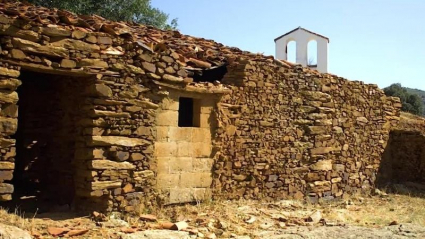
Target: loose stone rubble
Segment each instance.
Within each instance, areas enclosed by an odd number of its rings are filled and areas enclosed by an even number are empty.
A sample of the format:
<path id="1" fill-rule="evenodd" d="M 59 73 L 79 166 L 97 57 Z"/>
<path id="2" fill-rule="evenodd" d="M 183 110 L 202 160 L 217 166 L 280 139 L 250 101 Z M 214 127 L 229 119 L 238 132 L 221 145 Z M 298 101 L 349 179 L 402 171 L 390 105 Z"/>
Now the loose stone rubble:
<path id="1" fill-rule="evenodd" d="M 18 166 L 20 160 L 25 162 L 42 161 L 29 177 L 55 191 L 61 185 L 64 192 L 56 193 L 79 209 L 132 212 L 157 205 L 203 200 L 209 198 L 253 198 L 257 199 L 306 198 L 311 200 L 340 198 L 373 189 L 380 161 L 388 140 L 390 128 L 399 122 L 400 99 L 388 97 L 376 86 L 348 80 L 329 74 L 323 74 L 266 56 L 250 53 L 209 40 L 182 35 L 177 31 L 163 31 L 147 26 L 121 22 L 112 22 L 97 16 L 78 16 L 66 11 L 44 8 L 7 0 L 1 0 L 0 5 L 0 86 L 1 116 L 0 120 L 1 144 L 1 169 L 0 200 L 11 200 L 14 188 L 11 182 L 17 158 L 17 175 L 26 174 L 24 166 Z M 46 150 L 49 160 L 19 151 L 19 137 L 13 135 L 23 127 L 21 137 L 35 140 L 34 132 L 49 132 L 47 138 L 56 140 Z M 18 127 L 18 98 L 26 84 L 28 90 L 44 96 L 36 103 L 23 99 L 35 108 L 27 107 L 19 115 L 28 115 Z M 189 98 L 193 104 L 193 120 L 197 123 L 191 127 L 179 127 L 181 98 Z M 48 82 L 54 92 L 37 90 L 37 81 L 29 83 L 31 77 Z M 59 115 L 68 115 L 58 120 L 47 114 L 40 102 L 51 105 Z"/>

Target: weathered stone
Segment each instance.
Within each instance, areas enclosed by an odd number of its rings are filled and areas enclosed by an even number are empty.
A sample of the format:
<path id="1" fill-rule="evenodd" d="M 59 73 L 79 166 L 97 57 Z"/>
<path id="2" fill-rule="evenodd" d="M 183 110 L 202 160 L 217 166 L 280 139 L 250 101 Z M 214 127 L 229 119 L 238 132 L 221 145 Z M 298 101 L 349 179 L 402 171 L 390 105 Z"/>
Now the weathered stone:
<path id="1" fill-rule="evenodd" d="M 115 160 L 120 161 L 120 162 L 128 160 L 130 156 L 130 153 L 128 152 L 121 151 L 117 151 L 113 153 Z"/>
<path id="2" fill-rule="evenodd" d="M 60 67 L 71 69 L 76 67 L 77 65 L 78 64 L 74 61 L 69 59 L 62 59 L 60 65 L 62 66 Z"/>
<path id="3" fill-rule="evenodd" d="M 47 45 L 45 46 L 40 44 L 25 40 L 17 38 L 13 38 L 12 43 L 14 47 L 26 52 L 45 55 L 55 57 L 59 57 L 64 58 L 68 56 L 68 50 L 63 47 L 58 47 L 54 45 Z"/>
<path id="4" fill-rule="evenodd" d="M 11 118 L 6 118 L 0 117 L 0 132 L 7 135 L 11 135 L 15 134 L 15 133 L 17 129 L 17 119 Z"/>
<path id="5" fill-rule="evenodd" d="M 27 57 L 24 52 L 18 49 L 13 49 L 12 48 L 11 53 L 12 58 L 20 60 L 25 59 Z"/>
<path id="6" fill-rule="evenodd" d="M 332 170 L 332 160 L 323 160 L 321 161 L 320 161 L 311 165 L 310 164 L 310 169 L 316 171 L 328 171 Z"/>
<path id="7" fill-rule="evenodd" d="M 87 35 L 87 33 L 81 30 L 75 30 L 73 31 L 72 32 L 72 38 L 78 39 L 82 39 L 86 37 Z"/>
<path id="8" fill-rule="evenodd" d="M 2 183 L 0 183 L 0 194 L 12 194 L 14 191 L 14 186 L 10 184 Z"/>
<path id="9" fill-rule="evenodd" d="M 98 52 L 100 51 L 100 47 L 98 45 L 92 44 L 87 43 L 79 40 L 76 40 L 67 38 L 65 39 L 64 39 L 51 43 L 51 46 L 57 47 L 74 50 L 92 52 Z"/>
<path id="10" fill-rule="evenodd" d="M 130 160 L 133 161 L 140 161 L 144 159 L 145 157 L 144 158 L 143 154 L 139 153 L 132 153 L 130 157 Z"/>
<path id="11" fill-rule="evenodd" d="M 182 78 L 176 77 L 168 74 L 164 74 L 162 77 L 163 80 L 173 82 L 180 83 L 184 81 L 184 79 Z"/>
<path id="12" fill-rule="evenodd" d="M 23 30 L 16 27 L 12 25 L 0 25 L 0 35 L 6 35 L 14 37 L 16 37 L 34 42 L 38 41 L 40 38 L 39 34 L 33 31 L 29 30 Z"/>
<path id="13" fill-rule="evenodd" d="M 0 75 L 2 76 L 15 77 L 15 78 L 19 77 L 20 73 L 19 71 L 6 68 L 2 67 L 0 67 Z"/>
<path id="14" fill-rule="evenodd" d="M 13 178 L 13 171 L 11 170 L 6 171 L 2 170 L 0 172 L 0 181 L 4 182 L 2 181 L 12 180 Z M 1 168 L 1 164 L 0 166 Z"/>
<path id="15" fill-rule="evenodd" d="M 0 102 L 5 103 L 15 104 L 17 103 L 19 98 L 17 92 L 15 91 L 8 92 L 4 91 L 0 91 Z"/>
<path id="16" fill-rule="evenodd" d="M 18 106 L 14 104 L 6 104 L 2 110 L 1 109 L 0 115 L 2 116 L 16 118 L 18 117 Z"/>
<path id="17" fill-rule="evenodd" d="M 90 117 L 105 117 L 103 116 L 114 118 L 129 118 L 132 116 L 129 113 L 125 112 L 120 112 L 120 113 L 113 111 L 109 111 L 93 110 L 90 115 L 92 116 Z"/>
<path id="18" fill-rule="evenodd" d="M 87 139 L 87 144 L 90 146 L 116 146 L 133 147 L 138 146 L 149 145 L 150 143 L 144 139 L 132 138 L 116 136 L 91 136 L 93 137 Z"/>
<path id="19" fill-rule="evenodd" d="M 99 44 L 110 45 L 113 43 L 111 38 L 109 37 L 103 37 L 101 36 L 97 38 L 97 41 Z"/>
<path id="20" fill-rule="evenodd" d="M 318 147 L 320 148 L 315 148 L 311 149 L 311 155 L 321 155 L 329 153 L 335 150 L 334 149 L 333 147 Z"/>
<path id="21" fill-rule="evenodd" d="M 94 85 L 90 85 L 86 90 L 86 94 L 87 94 L 90 96 L 106 98 L 111 98 L 113 95 L 112 89 L 106 85 L 104 84 L 92 84 Z"/>
<path id="22" fill-rule="evenodd" d="M 90 183 L 91 185 L 91 190 L 95 191 L 98 190 L 109 189 L 120 188 L 122 183 L 121 181 L 95 181 Z"/>
<path id="23" fill-rule="evenodd" d="M 11 78 L 9 79 L 0 79 L 0 89 L 7 89 L 9 90 L 14 91 L 23 83 L 20 80 Z M 0 71 L 1 73 L 1 68 Z M 19 76 L 19 71 L 18 74 Z"/>
<path id="24" fill-rule="evenodd" d="M 49 25 L 46 27 L 42 27 L 41 30 L 42 34 L 49 36 L 56 37 L 66 37 L 71 36 L 71 31 L 60 27 L 61 26 L 53 25 Z"/>
<path id="25" fill-rule="evenodd" d="M 93 169 L 102 170 L 114 169 L 115 170 L 131 170 L 135 169 L 135 166 L 133 164 L 126 162 L 118 162 L 107 160 L 91 160 L 93 161 L 89 161 L 89 167 Z"/>
<path id="26" fill-rule="evenodd" d="M 97 59 L 83 59 L 77 63 L 77 66 L 80 67 L 93 67 L 104 68 L 108 68 L 109 66 L 107 62 Z"/>
<path id="27" fill-rule="evenodd" d="M 147 62 L 143 62 L 142 65 L 144 70 L 148 71 L 149 72 L 155 73 L 156 72 L 156 68 L 154 64 Z"/>
<path id="28" fill-rule="evenodd" d="M 0 161 L 0 170 L 14 170 L 15 168 L 15 164 L 11 162 L 8 162 Z"/>

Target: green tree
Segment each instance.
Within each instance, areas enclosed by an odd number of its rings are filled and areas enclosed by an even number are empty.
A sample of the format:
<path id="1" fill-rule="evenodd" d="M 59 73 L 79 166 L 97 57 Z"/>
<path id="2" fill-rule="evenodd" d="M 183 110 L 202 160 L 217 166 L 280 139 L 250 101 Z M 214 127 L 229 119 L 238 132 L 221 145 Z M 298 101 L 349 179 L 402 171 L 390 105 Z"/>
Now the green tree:
<path id="1" fill-rule="evenodd" d="M 45 7 L 63 9 L 83 15 L 88 15 L 95 14 L 114 21 L 131 21 L 146 25 L 150 25 L 162 29 L 176 29 L 178 24 L 177 19 L 173 19 L 169 22 L 169 15 L 158 9 L 151 6 L 151 0 L 28 0 L 28 2 Z"/>
<path id="2" fill-rule="evenodd" d="M 418 115 L 423 115 L 424 113 L 424 104 L 420 96 L 416 94 L 412 94 L 408 92 L 406 88 L 402 87 L 402 85 L 398 83 L 397 84 L 393 84 L 388 87 L 384 89 L 385 94 L 389 96 L 399 97 L 401 101 L 402 105 L 402 111 L 409 112 Z"/>

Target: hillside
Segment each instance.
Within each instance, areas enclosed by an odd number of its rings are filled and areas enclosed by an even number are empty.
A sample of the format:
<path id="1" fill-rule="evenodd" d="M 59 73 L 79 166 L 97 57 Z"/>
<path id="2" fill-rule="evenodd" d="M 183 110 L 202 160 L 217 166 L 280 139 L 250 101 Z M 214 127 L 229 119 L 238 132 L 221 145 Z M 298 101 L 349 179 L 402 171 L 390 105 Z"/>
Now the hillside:
<path id="1" fill-rule="evenodd" d="M 386 95 L 390 96 L 399 97 L 403 106 L 402 107 L 402 111 L 411 113 L 416 115 L 423 116 L 425 115 L 425 91 L 417 89 L 407 88 L 409 87 L 403 87 L 400 83 L 396 83 L 389 86 L 383 89 Z"/>

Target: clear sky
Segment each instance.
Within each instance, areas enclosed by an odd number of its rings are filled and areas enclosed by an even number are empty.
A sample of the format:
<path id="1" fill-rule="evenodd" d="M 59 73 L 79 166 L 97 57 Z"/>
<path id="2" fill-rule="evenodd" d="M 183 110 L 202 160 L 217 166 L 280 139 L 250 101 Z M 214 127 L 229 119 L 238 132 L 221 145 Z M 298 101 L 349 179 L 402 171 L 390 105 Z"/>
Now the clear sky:
<path id="1" fill-rule="evenodd" d="M 393 83 L 400 83 L 404 86 L 425 90 L 425 22 L 425 0 L 152 0 L 152 5 L 169 14 L 171 18 L 178 18 L 179 31 L 185 34 L 211 39 L 229 46 L 235 46 L 256 53 L 260 52 L 266 55 L 274 55 L 274 39 L 279 36 L 299 26 L 330 38 L 329 53 L 329 72 L 353 80 L 359 80 L 385 87 Z"/>

